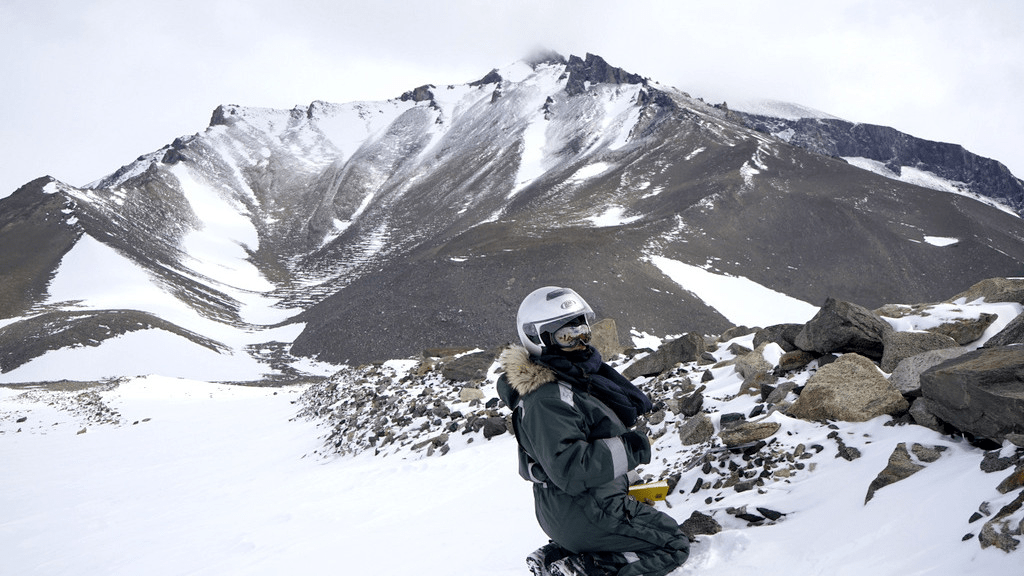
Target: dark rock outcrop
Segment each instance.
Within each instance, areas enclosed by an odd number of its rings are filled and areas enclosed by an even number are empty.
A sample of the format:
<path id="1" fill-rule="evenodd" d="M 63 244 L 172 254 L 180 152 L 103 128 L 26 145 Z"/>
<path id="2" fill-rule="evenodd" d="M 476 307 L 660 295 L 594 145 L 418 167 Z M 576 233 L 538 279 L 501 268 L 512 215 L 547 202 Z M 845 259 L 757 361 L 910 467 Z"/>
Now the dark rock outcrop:
<path id="1" fill-rule="evenodd" d="M 705 344 L 702 338 L 694 334 L 687 334 L 681 337 L 664 344 L 653 353 L 638 360 L 629 366 L 622 372 L 625 377 L 631 380 L 640 376 L 657 375 L 672 369 L 677 364 L 683 362 L 691 362 L 698 359 L 705 349 Z"/>
<path id="2" fill-rule="evenodd" d="M 645 80 L 641 76 L 627 72 L 619 68 L 610 66 L 604 59 L 599 56 L 587 53 L 584 60 L 572 54 L 568 60 L 567 67 L 568 79 L 565 90 L 568 95 L 573 96 L 584 92 L 587 82 L 594 84 L 604 83 L 617 84 L 645 84 Z"/>
<path id="3" fill-rule="evenodd" d="M 929 402 L 929 408 L 937 417 L 960 430 L 978 437 L 1002 441 L 1008 433 L 1024 434 L 1024 346 L 1008 346 L 1004 347 L 983 348 L 935 366 L 921 374 L 921 393 Z"/>
<path id="4" fill-rule="evenodd" d="M 915 167 L 951 181 L 962 183 L 973 191 L 1007 204 L 1020 213 L 1024 210 L 1024 183 L 999 162 L 973 154 L 959 145 L 924 140 L 885 126 L 851 122 L 836 118 L 813 118 L 783 119 L 732 111 L 731 115 L 758 131 L 783 136 L 788 142 L 824 156 L 866 158 L 880 162 L 896 177 L 901 175 L 903 167 Z"/>
<path id="5" fill-rule="evenodd" d="M 886 334 L 893 331 L 892 327 L 878 316 L 863 306 L 828 297 L 824 305 L 814 317 L 805 324 L 795 339 L 796 346 L 805 351 L 823 354 L 837 352 L 848 353 L 856 353 L 875 360 L 881 360 L 884 352 L 884 339 Z"/>

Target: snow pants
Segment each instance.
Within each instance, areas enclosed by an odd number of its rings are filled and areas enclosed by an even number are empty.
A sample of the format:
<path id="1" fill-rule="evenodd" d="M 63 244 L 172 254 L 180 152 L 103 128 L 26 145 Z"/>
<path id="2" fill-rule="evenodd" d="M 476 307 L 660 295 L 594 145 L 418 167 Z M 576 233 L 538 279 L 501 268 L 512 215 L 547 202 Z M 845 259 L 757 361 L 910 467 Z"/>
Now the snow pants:
<path id="1" fill-rule="evenodd" d="M 576 495 L 570 495 L 553 486 L 534 484 L 536 514 L 540 525 L 550 538 L 562 547 L 575 553 L 590 553 L 606 564 L 610 562 L 620 566 L 616 576 L 663 576 L 684 563 L 689 555 L 689 540 L 672 517 L 628 496 L 627 477 L 623 476 L 607 484 Z"/>

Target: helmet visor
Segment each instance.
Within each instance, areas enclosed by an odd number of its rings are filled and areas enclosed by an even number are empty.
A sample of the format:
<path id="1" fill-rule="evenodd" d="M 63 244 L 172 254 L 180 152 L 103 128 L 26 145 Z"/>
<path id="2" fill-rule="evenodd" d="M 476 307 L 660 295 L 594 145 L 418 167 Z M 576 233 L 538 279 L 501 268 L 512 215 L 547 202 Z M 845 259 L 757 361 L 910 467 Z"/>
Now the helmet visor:
<path id="1" fill-rule="evenodd" d="M 571 349 L 588 345 L 591 339 L 591 330 L 589 325 L 585 321 L 578 324 L 569 324 L 562 327 L 555 331 L 552 336 L 553 341 L 560 347 L 564 349 Z"/>

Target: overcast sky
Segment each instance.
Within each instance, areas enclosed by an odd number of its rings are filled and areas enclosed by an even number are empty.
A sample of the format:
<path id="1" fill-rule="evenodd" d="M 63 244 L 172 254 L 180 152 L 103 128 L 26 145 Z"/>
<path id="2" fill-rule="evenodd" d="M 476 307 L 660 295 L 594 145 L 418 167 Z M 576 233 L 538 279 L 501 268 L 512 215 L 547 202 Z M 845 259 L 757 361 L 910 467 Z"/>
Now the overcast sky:
<path id="1" fill-rule="evenodd" d="M 0 197 L 38 176 L 47 175 L 82 186 L 181 136 L 203 131 L 215 106 L 224 103 L 281 108 L 323 101 L 384 100 L 422 84 L 466 84 L 543 46 L 565 55 L 593 53 L 620 67 L 712 102 L 760 98 L 796 102 L 849 120 L 887 125 L 926 139 L 958 143 L 975 153 L 1002 161 L 1019 177 L 1024 177 L 1024 25 L 1024 2 L 1017 0 L 818 0 L 766 1 L 514 0 L 506 1 L 286 0 L 0 0 Z"/>

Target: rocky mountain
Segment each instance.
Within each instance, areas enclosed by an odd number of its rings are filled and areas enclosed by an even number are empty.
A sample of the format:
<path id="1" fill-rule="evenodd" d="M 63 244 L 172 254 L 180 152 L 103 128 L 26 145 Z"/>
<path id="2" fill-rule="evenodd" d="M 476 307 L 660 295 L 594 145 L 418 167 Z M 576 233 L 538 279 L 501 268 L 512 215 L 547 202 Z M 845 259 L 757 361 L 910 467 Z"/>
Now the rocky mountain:
<path id="1" fill-rule="evenodd" d="M 754 129 L 819 154 L 845 159 L 853 164 L 887 177 L 941 190 L 978 195 L 995 200 L 1020 214 L 1024 213 L 1024 183 L 998 161 L 978 156 L 956 144 L 935 142 L 921 139 L 886 126 L 851 122 L 818 114 L 806 115 L 791 110 L 774 115 L 768 110 L 756 112 L 732 111 L 742 123 Z"/>
<path id="2" fill-rule="evenodd" d="M 248 354 L 276 377 L 300 375 L 303 356 L 333 363 L 357 363 L 415 354 L 427 346 L 495 347 L 513 339 L 512 320 L 521 297 L 540 285 L 569 285 L 581 291 L 600 315 L 616 317 L 623 338 L 633 328 L 659 334 L 719 334 L 733 324 L 724 314 L 668 275 L 659 263 L 679 262 L 723 276 L 736 276 L 817 306 L 832 297 L 872 307 L 888 302 L 935 302 L 980 279 L 1012 275 L 1024 260 L 1024 226 L 1018 214 L 1020 184 L 999 163 L 949 151 L 884 131 L 849 127 L 844 138 L 842 123 L 804 122 L 743 115 L 610 65 L 599 57 L 548 55 L 492 71 L 467 85 L 421 85 L 390 101 L 337 104 L 318 102 L 288 111 L 220 105 L 203 133 L 182 137 L 84 188 L 46 178 L 30 182 L 0 203 L 0 371 L 11 374 L 49 351 L 103 345 L 118 337 L 158 332 L 215 354 Z M 883 176 L 835 156 L 865 158 L 959 182 L 954 194 Z M 71 266 L 88 269 L 95 286 L 69 281 Z M 886 152 L 879 140 L 899 142 L 899 154 Z"/>

